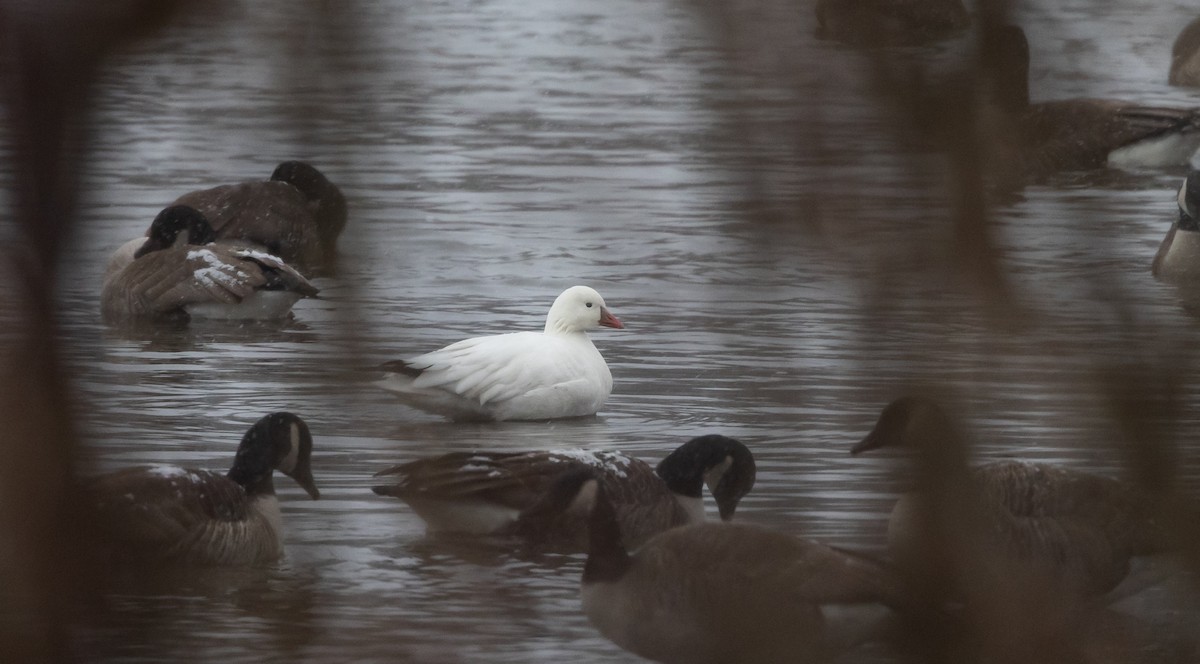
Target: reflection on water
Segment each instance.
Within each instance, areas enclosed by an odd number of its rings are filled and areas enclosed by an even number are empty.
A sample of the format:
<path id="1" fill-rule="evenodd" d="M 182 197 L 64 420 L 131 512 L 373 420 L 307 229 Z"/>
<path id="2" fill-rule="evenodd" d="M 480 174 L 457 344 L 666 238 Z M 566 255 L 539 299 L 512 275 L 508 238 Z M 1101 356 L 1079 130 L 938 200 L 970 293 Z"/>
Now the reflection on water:
<path id="1" fill-rule="evenodd" d="M 719 31 L 688 5 L 628 0 L 606 3 L 442 0 L 430 3 L 358 2 L 354 12 L 312 19 L 272 7 L 233 6 L 218 19 L 197 17 L 119 57 L 102 85 L 95 160 L 87 168 L 86 228 L 74 244 L 61 294 L 69 356 L 95 471 L 150 461 L 227 468 L 243 431 L 265 412 L 284 409 L 301 414 L 312 428 L 319 502 L 281 484 L 289 557 L 273 568 L 115 580 L 100 620 L 81 629 L 78 651 L 94 659 L 487 662 L 633 661 L 587 626 L 578 608 L 579 555 L 533 557 L 425 537 L 422 524 L 397 501 L 370 494 L 370 473 L 415 456 L 481 448 L 618 447 L 655 461 L 692 436 L 716 431 L 745 441 L 758 457 L 759 481 L 738 517 L 846 545 L 879 549 L 887 511 L 905 482 L 892 459 L 850 459 L 847 448 L 870 427 L 880 407 L 919 377 L 933 377 L 960 397 L 982 458 L 1020 456 L 1118 474 L 1123 456 L 1093 387 L 1098 357 L 1125 360 L 1134 348 L 1186 360 L 1195 323 L 1149 275 L 1149 262 L 1173 215 L 1178 172 L 1071 178 L 1025 191 L 997 212 L 997 236 L 1016 290 L 1036 316 L 1004 336 L 993 334 L 969 289 L 932 270 L 946 212 L 935 170 L 912 170 L 865 95 L 867 59 L 837 45 L 813 42 L 807 13 L 748 15 L 749 25 L 795 41 L 787 56 L 807 65 L 801 87 L 828 110 L 818 128 L 796 126 L 810 104 L 763 72 L 741 70 L 723 59 Z M 321 297 L 296 304 L 294 321 L 278 324 L 110 330 L 99 323 L 96 297 L 106 256 L 184 190 L 266 174 L 280 159 L 309 158 L 345 190 L 352 208 L 335 278 L 318 279 Z M 478 333 L 540 328 L 553 296 L 574 282 L 596 286 L 628 329 L 593 334 L 615 377 L 614 397 L 597 418 L 549 423 L 455 424 L 408 409 L 369 385 L 376 364 Z M 1143 1 L 1107 8 L 1102 23 L 1081 0 L 1049 17 L 1030 11 L 1034 98 L 1113 94 L 1158 102 L 1200 103 L 1165 85 L 1166 49 L 1189 5 Z M 299 29 L 314 33 L 310 52 L 279 53 L 274 36 Z M 1200 460 L 1194 445 L 1179 454 L 1180 475 L 1195 489 Z M 824 141 L 824 162 L 798 163 L 793 148 L 810 139 Z M 876 286 L 887 292 L 886 319 L 865 305 Z M 757 173 L 762 201 L 747 202 L 745 171 Z M 876 283 L 880 263 L 904 273 L 896 282 Z M 964 46 L 953 43 L 911 56 L 945 57 Z M 746 221 L 761 204 L 781 223 Z M 1195 403 L 1195 380 L 1180 386 L 1184 402 Z M 1193 428 L 1198 414 L 1191 408 L 1178 428 Z M 1150 602 L 1151 616 L 1176 615 Z"/>

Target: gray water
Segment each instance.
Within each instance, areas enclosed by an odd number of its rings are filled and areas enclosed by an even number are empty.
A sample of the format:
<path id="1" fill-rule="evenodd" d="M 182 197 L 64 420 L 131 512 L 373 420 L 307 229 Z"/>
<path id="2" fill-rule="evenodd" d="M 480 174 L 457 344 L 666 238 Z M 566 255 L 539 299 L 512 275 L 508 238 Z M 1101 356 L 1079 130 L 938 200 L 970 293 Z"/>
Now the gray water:
<path id="1" fill-rule="evenodd" d="M 1107 175 L 1028 188 L 994 212 L 1004 268 L 1029 315 L 1021 328 L 995 327 L 969 288 L 937 268 L 948 210 L 932 156 L 903 153 L 868 87 L 866 56 L 813 38 L 809 7 L 729 2 L 724 12 L 665 0 L 580 1 L 446 0 L 417 3 L 363 0 L 321 15 L 317 3 L 233 3 L 217 17 L 192 16 L 110 59 L 98 92 L 95 152 L 86 167 L 83 229 L 69 249 L 60 301 L 92 472 L 154 461 L 224 469 L 246 427 L 268 411 L 288 409 L 307 419 L 316 441 L 313 469 L 323 497 L 314 503 L 285 478 L 279 482 L 287 531 L 285 560 L 265 569 L 202 572 L 117 586 L 101 619 L 80 629 L 80 650 L 90 658 L 120 660 L 519 662 L 635 662 L 589 627 L 578 608 L 582 556 L 522 557 L 430 537 L 404 504 L 370 494 L 371 474 L 397 462 L 453 450 L 612 446 L 654 461 L 694 435 L 716 432 L 743 439 L 759 460 L 758 482 L 738 517 L 842 545 L 880 549 L 887 511 L 904 481 L 893 458 L 851 459 L 847 453 L 886 402 L 917 382 L 936 383 L 956 396 L 981 458 L 1036 458 L 1119 476 L 1122 456 L 1093 377 L 1109 361 L 1142 360 L 1154 367 L 1185 357 L 1197 324 L 1149 273 L 1149 263 L 1174 214 L 1179 170 Z M 274 326 L 195 325 L 184 330 L 116 330 L 100 323 L 96 303 L 105 259 L 181 192 L 229 181 L 266 178 L 277 161 L 308 159 L 343 187 L 352 207 L 335 277 L 316 280 L 322 297 L 297 304 L 294 321 Z M 553 423 L 455 424 L 401 406 L 369 383 L 373 365 L 477 334 L 539 328 L 556 293 L 578 282 L 596 287 L 628 329 L 593 334 L 615 377 L 614 395 L 597 418 Z M 1200 106 L 1200 93 L 1165 86 L 1171 39 L 1196 10 L 1183 0 L 1093 4 L 1075 0 L 1048 12 L 1021 10 L 1033 46 L 1033 99 L 1099 96 Z M 1180 449 L 1178 468 L 1193 488 L 1200 477 L 1200 454 L 1194 444 Z M 936 48 L 901 51 L 907 57 L 951 60 L 967 46 L 954 40 Z M 1194 429 L 1200 412 L 1191 407 L 1175 425 Z M 1195 404 L 1196 374 L 1179 388 Z"/>

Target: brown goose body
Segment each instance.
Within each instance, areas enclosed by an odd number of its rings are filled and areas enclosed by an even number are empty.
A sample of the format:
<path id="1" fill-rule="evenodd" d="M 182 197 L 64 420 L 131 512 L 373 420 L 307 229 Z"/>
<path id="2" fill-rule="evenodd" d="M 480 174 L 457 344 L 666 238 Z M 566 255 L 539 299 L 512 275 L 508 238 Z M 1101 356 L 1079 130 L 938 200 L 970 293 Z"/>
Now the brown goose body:
<path id="1" fill-rule="evenodd" d="M 925 44 L 952 36 L 965 30 L 970 24 L 970 18 L 961 0 L 818 0 L 815 10 L 818 22 L 817 37 L 859 46 L 888 46 Z"/>
<path id="2" fill-rule="evenodd" d="M 752 454 L 739 441 L 711 434 L 688 441 L 661 462 L 657 469 L 637 458 L 616 451 L 563 450 L 514 453 L 453 453 L 403 464 L 380 472 L 377 476 L 396 476 L 397 483 L 372 487 L 377 494 L 403 499 L 426 523 L 431 532 L 513 536 L 550 548 L 586 551 L 586 514 L 542 509 L 538 505 L 555 478 L 568 469 L 591 468 L 612 497 L 625 539 L 635 545 L 668 528 L 705 519 L 701 490 L 706 483 L 717 502 L 722 519 L 731 518 L 739 500 L 753 487 L 755 472 Z"/>
<path id="3" fill-rule="evenodd" d="M 655 536 L 631 554 L 622 540 L 617 514 L 604 488 L 582 471 L 563 475 L 551 490 L 562 505 L 587 507 L 590 545 L 581 585 L 583 610 L 592 624 L 605 636 L 623 648 L 653 661 L 696 664 L 823 661 L 839 646 L 831 639 L 826 610 L 863 608 L 876 615 L 885 611 L 884 604 L 901 602 L 899 584 L 886 569 L 874 561 L 815 542 L 742 523 L 702 523 L 672 529 Z"/>
<path id="4" fill-rule="evenodd" d="M 888 404 L 871 433 L 851 451 L 856 453 L 884 446 L 909 447 L 930 455 L 922 490 L 902 497 L 893 510 L 888 527 L 889 550 L 904 566 L 931 574 L 962 574 L 984 578 L 960 578 L 955 583 L 968 584 L 981 580 L 992 586 L 1023 576 L 1044 580 L 1062 589 L 1083 595 L 1100 595 L 1114 588 L 1128 573 L 1131 556 L 1158 551 L 1164 538 L 1151 514 L 1149 499 L 1120 481 L 1054 465 L 1009 461 L 991 463 L 968 469 L 941 463 L 955 453 L 940 446 L 954 434 L 948 418 L 938 405 L 924 398 L 905 397 Z M 968 561 L 973 572 L 964 572 L 959 564 L 932 556 L 930 542 L 938 541 L 939 529 L 956 527 L 939 521 L 938 517 L 970 520 L 981 560 Z M 954 504 L 938 504 L 951 499 Z"/>
<path id="5" fill-rule="evenodd" d="M 97 495 L 96 516 L 106 538 L 118 543 L 116 555 L 130 559 L 168 560 L 188 564 L 221 565 L 244 565 L 275 560 L 282 552 L 282 531 L 279 503 L 274 493 L 252 497 L 239 485 L 224 475 L 210 471 L 158 466 L 125 469 L 96 479 L 88 488 Z"/>
<path id="6" fill-rule="evenodd" d="M 126 265 L 114 270 L 106 279 L 101 292 L 101 311 L 108 320 L 200 317 L 234 319 L 267 319 L 287 317 L 294 303 L 303 297 L 315 296 L 319 291 L 299 273 L 277 256 L 272 255 L 253 245 L 239 242 L 203 242 L 182 229 L 174 229 L 179 234 L 157 239 L 158 230 L 152 225 L 151 235 L 139 253 Z M 199 214 L 190 208 L 174 206 L 164 210 L 156 221 L 170 214 Z M 195 217 L 193 222 L 199 224 L 205 221 L 203 217 Z"/>
<path id="7" fill-rule="evenodd" d="M 320 496 L 312 477 L 310 461 L 312 441 L 307 425 L 298 416 L 282 412 L 264 416 L 247 431 L 238 449 L 233 465 L 227 474 L 164 465 L 129 468 L 86 480 L 82 485 L 103 559 L 118 562 L 176 563 L 194 565 L 248 565 L 276 560 L 283 551 L 281 514 L 272 479 L 274 469 L 294 478 L 314 500 Z"/>
<path id="8" fill-rule="evenodd" d="M 222 185 L 181 195 L 173 204 L 190 206 L 201 212 L 210 222 L 219 240 L 241 240 L 256 244 L 306 273 L 324 273 L 330 271 L 336 255 L 336 242 L 346 223 L 346 201 L 340 190 L 315 168 L 300 162 L 285 162 L 278 167 L 270 180 Z"/>

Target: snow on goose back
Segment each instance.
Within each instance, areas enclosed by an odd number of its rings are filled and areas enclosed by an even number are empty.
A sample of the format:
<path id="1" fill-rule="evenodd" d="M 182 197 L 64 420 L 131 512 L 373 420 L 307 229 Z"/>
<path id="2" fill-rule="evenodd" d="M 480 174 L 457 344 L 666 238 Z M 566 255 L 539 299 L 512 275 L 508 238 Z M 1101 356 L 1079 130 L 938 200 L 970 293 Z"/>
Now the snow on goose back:
<path id="1" fill-rule="evenodd" d="M 550 308 L 543 332 L 519 332 L 470 338 L 422 355 L 386 363 L 382 368 L 389 374 L 375 385 L 397 395 L 405 404 L 458 420 L 544 420 L 594 415 L 606 401 L 612 389 L 612 376 L 604 360 L 586 333 L 601 326 L 620 329 L 625 327 L 608 309 L 601 295 L 587 286 L 574 286 L 561 293 Z"/>
<path id="2" fill-rule="evenodd" d="M 376 473 L 394 483 L 371 487 L 376 494 L 401 498 L 426 522 L 429 532 L 480 535 L 511 535 L 540 547 L 586 551 L 586 514 L 575 512 L 559 515 L 545 503 L 547 490 L 559 475 L 571 468 L 590 468 L 605 486 L 616 507 L 625 543 L 635 547 L 655 534 L 672 527 L 706 520 L 701 489 L 707 485 L 723 521 L 731 519 L 740 501 L 755 484 L 756 468 L 751 451 L 738 440 L 714 434 L 692 438 L 665 457 L 656 468 L 623 452 L 576 449 L 521 452 L 459 452 L 414 460 Z"/>
<path id="3" fill-rule="evenodd" d="M 231 319 L 276 319 L 288 316 L 292 305 L 302 297 L 317 295 L 318 290 L 280 258 L 248 244 L 237 242 L 212 242 L 213 233 L 204 216 L 188 206 L 170 206 L 157 216 L 142 246 L 135 251 L 130 262 L 106 277 L 101 296 L 102 313 L 109 320 L 200 317 Z M 111 261 L 117 265 L 122 259 L 128 244 Z"/>
<path id="4" fill-rule="evenodd" d="M 289 161 L 279 164 L 269 180 L 241 182 L 190 192 L 179 197 L 173 204 L 192 206 L 208 218 L 219 240 L 242 240 L 260 245 L 309 275 L 327 273 L 333 269 L 337 240 L 346 224 L 347 204 L 341 191 L 319 170 L 305 162 Z"/>
<path id="5" fill-rule="evenodd" d="M 283 411 L 265 415 L 244 434 L 228 474 L 160 465 L 128 468 L 85 480 L 82 495 L 87 498 L 88 523 L 100 545 L 96 553 L 110 562 L 178 563 L 196 565 L 244 565 L 267 562 L 277 559 L 283 552 L 281 514 L 272 479 L 273 472 L 277 470 L 294 479 L 314 500 L 320 497 L 311 472 L 312 436 L 305 422 L 297 416 Z"/>

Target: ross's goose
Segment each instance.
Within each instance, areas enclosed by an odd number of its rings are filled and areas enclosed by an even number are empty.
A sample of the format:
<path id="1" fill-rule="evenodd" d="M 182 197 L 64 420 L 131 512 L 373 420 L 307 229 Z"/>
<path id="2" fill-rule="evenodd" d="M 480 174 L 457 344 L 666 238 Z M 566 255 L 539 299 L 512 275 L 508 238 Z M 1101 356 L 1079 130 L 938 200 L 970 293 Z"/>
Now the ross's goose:
<path id="1" fill-rule="evenodd" d="M 643 461 L 617 451 L 561 450 L 506 453 L 487 452 L 453 453 L 410 462 L 382 471 L 377 476 L 396 477 L 396 483 L 372 487 L 377 494 L 397 497 L 409 504 L 432 532 L 513 535 L 541 546 L 586 550 L 586 514 L 572 512 L 560 516 L 535 507 L 556 477 L 571 468 L 591 467 L 615 504 L 624 540 L 634 547 L 666 528 L 705 520 L 701 488 L 707 485 L 717 505 L 721 520 L 731 519 L 740 500 L 753 487 L 756 471 L 752 453 L 738 441 L 721 435 L 707 435 L 691 439 L 663 459 L 655 469 Z"/>
<path id="2" fill-rule="evenodd" d="M 239 242 L 208 242 L 214 237 L 206 219 L 197 211 L 186 206 L 171 206 L 161 211 L 152 224 L 148 236 L 132 254 L 128 251 L 138 240 L 130 241 L 113 255 L 101 294 L 101 311 L 108 320 L 168 318 L 207 318 L 249 320 L 266 320 L 288 317 L 293 304 L 302 297 L 317 295 L 318 290 L 281 259 L 254 246 Z"/>
<path id="3" fill-rule="evenodd" d="M 598 327 L 621 328 L 625 327 L 608 309 L 597 291 L 585 286 L 573 286 L 559 295 L 549 310 L 544 331 L 511 333 L 467 339 L 432 352 L 382 365 L 388 375 L 376 385 L 397 395 L 406 404 L 458 420 L 544 420 L 594 415 L 606 401 L 612 389 L 612 377 L 607 365 L 586 332 Z"/>
<path id="4" fill-rule="evenodd" d="M 164 465 L 128 468 L 83 481 L 83 494 L 103 559 L 130 562 L 166 562 L 202 565 L 246 565 L 276 560 L 283 551 L 280 508 L 271 478 L 275 469 L 294 479 L 314 500 L 320 497 L 311 473 L 312 437 L 305 422 L 292 413 L 278 412 L 262 417 L 245 434 L 237 450 L 234 462 L 227 474 Z"/>
<path id="5" fill-rule="evenodd" d="M 336 242 L 346 223 L 348 207 L 341 191 L 316 168 L 299 160 L 280 163 L 269 180 L 224 185 L 183 194 L 173 204 L 194 207 L 208 219 L 220 240 L 242 240 L 256 244 L 307 274 L 321 274 L 331 270 L 336 254 Z"/>
<path id="6" fill-rule="evenodd" d="M 582 609 L 593 626 L 620 647 L 654 661 L 682 664 L 820 662 L 839 650 L 874 635 L 889 616 L 889 606 L 899 606 L 904 600 L 898 580 L 878 561 L 752 524 L 732 522 L 694 524 L 663 531 L 632 552 L 623 540 L 618 513 L 605 484 L 590 476 L 591 468 L 572 470 L 558 479 L 548 494 L 563 510 L 588 509 L 589 550 L 582 577 Z"/>
<path id="7" fill-rule="evenodd" d="M 984 583 L 1019 583 L 1034 578 L 1083 596 L 1103 594 L 1115 587 L 1129 571 L 1130 556 L 1160 551 L 1166 537 L 1150 514 L 1151 498 L 1116 480 L 1060 466 L 1016 461 L 999 461 L 967 469 L 963 453 L 957 447 L 958 433 L 951 419 L 937 403 L 924 397 L 907 396 L 893 401 L 884 409 L 872 431 L 850 451 L 854 454 L 881 447 L 904 447 L 918 450 L 922 457 L 917 491 L 902 497 L 895 506 L 888 527 L 889 548 L 896 560 L 912 568 L 949 576 L 960 589 Z M 974 557 L 961 557 L 962 547 L 947 561 L 934 554 L 936 543 L 947 528 L 976 548 Z"/>

